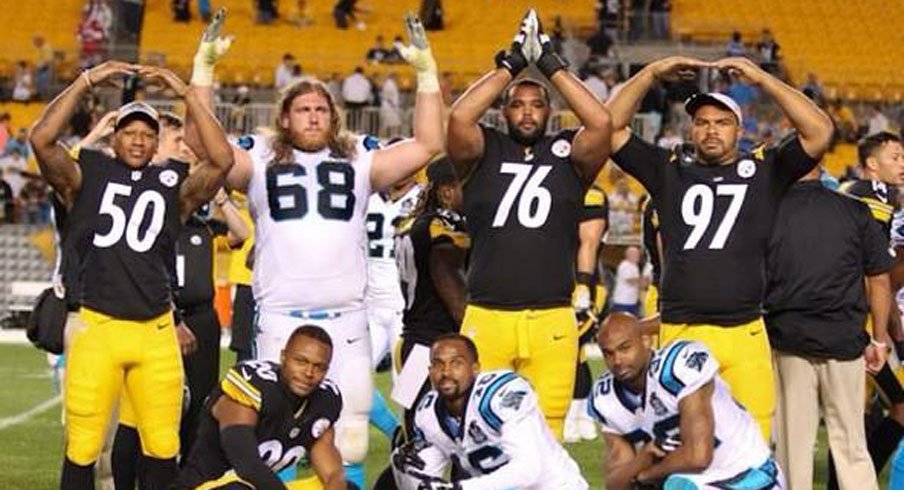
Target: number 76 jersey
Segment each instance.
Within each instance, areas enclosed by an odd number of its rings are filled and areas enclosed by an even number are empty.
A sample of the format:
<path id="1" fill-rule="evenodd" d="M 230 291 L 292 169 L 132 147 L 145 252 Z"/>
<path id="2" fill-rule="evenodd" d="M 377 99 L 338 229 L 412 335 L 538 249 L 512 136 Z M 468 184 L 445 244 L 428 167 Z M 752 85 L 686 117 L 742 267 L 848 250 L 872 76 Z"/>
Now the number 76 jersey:
<path id="1" fill-rule="evenodd" d="M 469 176 L 463 176 L 463 207 L 472 241 L 468 278 L 469 303 L 492 308 L 511 309 L 566 306 L 571 304 L 571 295 L 574 285 L 574 264 L 577 248 L 579 220 L 583 209 L 584 188 L 570 159 L 575 130 L 564 130 L 553 136 L 542 136 L 532 147 L 523 146 L 506 134 L 492 128 L 482 127 L 485 145 L 483 158 L 475 164 Z"/>
<path id="2" fill-rule="evenodd" d="M 356 154 L 349 159 L 335 155 L 328 148 L 318 152 L 294 151 L 288 161 L 276 162 L 271 140 L 258 136 L 246 136 L 239 140 L 239 146 L 249 152 L 254 167 L 248 190 L 249 208 L 255 223 L 255 244 L 253 278 L 253 292 L 258 305 L 263 311 L 284 312 L 299 310 L 323 310 L 346 311 L 362 309 L 366 282 L 366 207 L 371 192 L 370 173 L 374 152 L 377 146 L 372 138 L 363 138 L 356 146 Z"/>

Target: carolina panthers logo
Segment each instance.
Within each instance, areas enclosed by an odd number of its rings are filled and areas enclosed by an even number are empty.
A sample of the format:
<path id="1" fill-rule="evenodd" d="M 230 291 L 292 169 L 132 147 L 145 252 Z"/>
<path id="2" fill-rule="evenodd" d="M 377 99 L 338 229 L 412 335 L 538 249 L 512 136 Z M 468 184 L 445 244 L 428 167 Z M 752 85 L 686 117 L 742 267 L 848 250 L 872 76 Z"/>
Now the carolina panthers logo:
<path id="1" fill-rule="evenodd" d="M 694 352 L 689 355 L 686 360 L 686 364 L 688 368 L 693 369 L 700 372 L 709 356 L 706 352 Z"/>
<path id="2" fill-rule="evenodd" d="M 524 391 L 513 391 L 507 393 L 504 395 L 501 403 L 501 407 L 506 408 L 513 408 L 514 410 L 518 410 L 523 400 L 527 393 Z"/>

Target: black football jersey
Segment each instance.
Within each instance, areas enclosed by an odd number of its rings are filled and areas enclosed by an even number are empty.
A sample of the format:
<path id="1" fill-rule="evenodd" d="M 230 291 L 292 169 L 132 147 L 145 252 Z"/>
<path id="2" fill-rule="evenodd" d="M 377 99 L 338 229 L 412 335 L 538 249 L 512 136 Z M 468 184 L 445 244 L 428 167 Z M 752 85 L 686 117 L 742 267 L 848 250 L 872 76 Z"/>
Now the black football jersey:
<path id="1" fill-rule="evenodd" d="M 854 197 L 868 205 L 873 216 L 882 226 L 886 236 L 891 240 L 891 228 L 894 215 L 900 208 L 898 201 L 898 192 L 897 188 L 876 180 L 869 180 L 864 179 L 842 183 L 838 190 Z"/>
<path id="2" fill-rule="evenodd" d="M 335 384 L 326 379 L 304 399 L 295 395 L 280 381 L 280 367 L 278 363 L 267 361 L 244 361 L 229 370 L 220 385 L 213 390 L 206 401 L 198 430 L 198 437 L 190 452 L 179 478 L 177 488 L 193 489 L 208 481 L 215 480 L 232 468 L 221 446 L 219 422 L 211 415 L 212 406 L 223 396 L 258 412 L 258 421 L 255 431 L 260 457 L 274 473 L 295 465 L 308 454 L 316 440 L 336 423 L 342 408 L 342 398 Z"/>
<path id="3" fill-rule="evenodd" d="M 765 281 L 765 253 L 780 202 L 787 189 L 818 163 L 803 150 L 797 135 L 791 135 L 775 146 L 757 148 L 749 154 L 742 154 L 731 164 L 711 166 L 698 163 L 693 155 L 663 150 L 635 136 L 612 157 L 621 168 L 641 182 L 651 196 L 658 212 L 663 249 L 660 298 L 663 321 L 669 323 L 699 323 L 731 326 L 749 322 L 761 316 Z"/>
<path id="4" fill-rule="evenodd" d="M 448 210 L 434 210 L 402 222 L 395 240 L 395 252 L 405 304 L 403 319 L 403 338 L 428 345 L 440 335 L 458 331 L 459 326 L 455 321 L 437 292 L 432 279 L 429 258 L 433 247 L 443 243 L 448 243 L 467 251 L 470 246 L 470 239 L 467 233 L 464 219 L 458 213 Z"/>
<path id="5" fill-rule="evenodd" d="M 175 242 L 181 225 L 179 199 L 180 186 L 188 175 L 188 164 L 174 161 L 134 169 L 100 152 L 82 149 L 78 160 L 83 182 L 69 213 L 69 220 L 80 225 L 77 235 L 67 238 L 77 240 L 76 246 L 81 252 L 81 262 L 77 279 L 82 286 L 81 305 L 117 318 L 131 320 L 147 320 L 165 313 L 171 306 L 171 273 Z"/>
<path id="6" fill-rule="evenodd" d="M 657 242 L 657 236 L 659 232 L 659 217 L 651 198 L 648 197 L 644 202 L 642 213 L 642 241 L 652 268 L 652 284 L 659 288 L 661 271 L 661 262 Z"/>
<path id="7" fill-rule="evenodd" d="M 482 127 L 485 144 L 484 155 L 474 168 L 464 185 L 464 211 L 472 241 L 472 247 L 467 280 L 470 303 L 491 308 L 510 309 L 564 306 L 570 304 L 574 281 L 574 267 L 578 238 L 578 225 L 581 215 L 585 189 L 570 159 L 572 139 L 577 131 L 567 129 L 553 136 L 544 136 L 531 147 L 524 147 L 507 135 L 492 128 Z"/>
<path id="8" fill-rule="evenodd" d="M 212 302 L 215 294 L 214 281 L 215 237 L 225 235 L 228 229 L 223 221 L 213 220 L 203 220 L 194 214 L 182 227 L 176 242 L 174 302 L 178 308 L 186 308 Z"/>
<path id="9" fill-rule="evenodd" d="M 64 287 L 67 306 L 70 311 L 77 311 L 81 297 L 81 287 L 77 280 L 79 273 L 81 258 L 80 251 L 77 246 L 77 239 L 70 237 L 77 237 L 79 233 L 78 227 L 84 227 L 84 223 L 76 222 L 68 219 L 69 210 L 54 191 L 51 195 L 51 202 L 53 213 L 53 223 L 55 231 L 56 253 L 55 276 L 61 280 Z"/>

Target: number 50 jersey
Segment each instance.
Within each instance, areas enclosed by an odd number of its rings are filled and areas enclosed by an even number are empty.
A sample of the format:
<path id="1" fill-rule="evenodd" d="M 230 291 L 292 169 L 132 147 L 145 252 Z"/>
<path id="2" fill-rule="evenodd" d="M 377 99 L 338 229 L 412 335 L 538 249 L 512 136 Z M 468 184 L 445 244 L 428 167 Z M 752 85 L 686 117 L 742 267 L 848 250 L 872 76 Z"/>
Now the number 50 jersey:
<path id="1" fill-rule="evenodd" d="M 484 154 L 464 183 L 463 206 L 472 240 L 468 279 L 469 302 L 484 307 L 507 309 L 566 306 L 571 304 L 571 295 L 574 285 L 574 264 L 577 248 L 579 219 L 582 211 L 585 190 L 570 159 L 572 139 L 577 131 L 565 130 L 553 136 L 543 136 L 531 147 L 524 147 L 507 135 L 491 128 L 482 127 L 485 144 Z"/>
<path id="2" fill-rule="evenodd" d="M 371 190 L 370 171 L 376 144 L 368 137 L 356 144 L 356 153 L 351 159 L 334 156 L 328 148 L 318 152 L 293 151 L 291 161 L 276 163 L 271 140 L 258 136 L 245 136 L 238 142 L 251 156 L 254 167 L 248 190 L 249 208 L 255 223 L 255 242 L 253 280 L 253 292 L 258 305 L 263 311 L 284 312 L 296 310 L 357 310 L 362 308 L 366 282 L 366 209 Z"/>

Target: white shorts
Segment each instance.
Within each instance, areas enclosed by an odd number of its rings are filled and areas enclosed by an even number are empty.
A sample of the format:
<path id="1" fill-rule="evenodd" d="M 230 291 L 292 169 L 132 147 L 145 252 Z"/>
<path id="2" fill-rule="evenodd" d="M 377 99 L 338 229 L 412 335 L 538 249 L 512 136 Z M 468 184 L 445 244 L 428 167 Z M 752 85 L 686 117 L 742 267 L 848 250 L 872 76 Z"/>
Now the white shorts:
<path id="1" fill-rule="evenodd" d="M 392 354 L 395 344 L 400 338 L 403 326 L 402 320 L 403 316 L 402 311 L 393 308 L 377 307 L 367 308 L 367 318 L 370 331 L 373 367 L 375 369 L 377 365 L 387 354 Z"/>
<path id="2" fill-rule="evenodd" d="M 372 404 L 373 388 L 373 379 L 371 373 L 371 342 L 364 310 L 357 310 L 329 316 L 323 319 L 307 319 L 285 314 L 259 311 L 256 320 L 254 341 L 252 345 L 253 354 L 257 360 L 280 361 L 280 354 L 292 332 L 298 327 L 304 325 L 318 325 L 330 335 L 333 345 L 333 354 L 327 376 L 338 385 L 343 399 L 341 419 L 351 416 L 368 416 Z"/>

